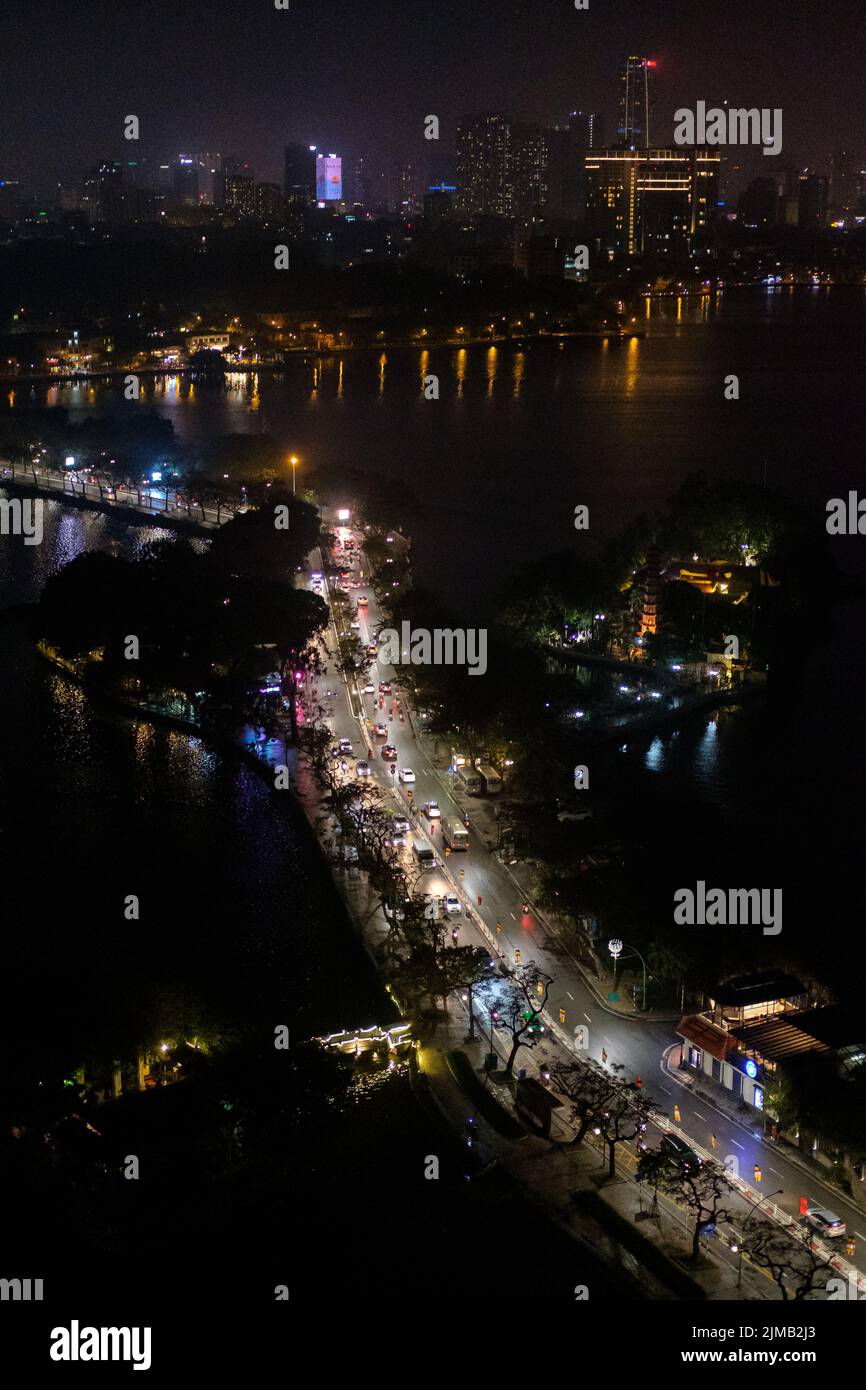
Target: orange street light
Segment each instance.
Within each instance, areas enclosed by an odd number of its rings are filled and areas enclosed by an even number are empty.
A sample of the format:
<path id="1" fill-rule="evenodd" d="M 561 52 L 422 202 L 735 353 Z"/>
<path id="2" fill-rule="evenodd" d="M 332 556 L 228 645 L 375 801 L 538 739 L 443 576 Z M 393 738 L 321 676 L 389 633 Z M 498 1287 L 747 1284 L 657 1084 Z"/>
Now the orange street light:
<path id="1" fill-rule="evenodd" d="M 292 467 L 292 485 L 293 483 L 292 491 L 294 497 L 296 490 L 296 469 L 299 462 L 298 456 L 292 454 L 289 461 Z"/>

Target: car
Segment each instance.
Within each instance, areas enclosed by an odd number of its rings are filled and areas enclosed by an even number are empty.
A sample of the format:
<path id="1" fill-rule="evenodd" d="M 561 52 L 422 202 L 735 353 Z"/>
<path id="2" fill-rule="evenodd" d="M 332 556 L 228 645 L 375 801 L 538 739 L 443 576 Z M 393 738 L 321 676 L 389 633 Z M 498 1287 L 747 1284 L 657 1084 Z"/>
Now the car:
<path id="1" fill-rule="evenodd" d="M 388 729 L 386 724 L 380 722 L 375 724 L 373 728 L 373 736 L 379 738 L 387 738 L 388 734 Z"/>
<path id="2" fill-rule="evenodd" d="M 398 777 L 401 783 L 408 784 L 414 784 L 416 779 L 414 771 L 411 768 L 405 767 L 399 769 Z"/>
<path id="3" fill-rule="evenodd" d="M 438 802 L 433 799 L 424 804 L 424 811 L 430 821 L 436 820 L 441 818 L 441 812 Z"/>
<path id="4" fill-rule="evenodd" d="M 367 694 L 371 694 L 375 695 L 375 686 L 371 683 L 367 683 L 363 688 L 363 693 Z"/>
<path id="5" fill-rule="evenodd" d="M 401 848 L 405 847 L 407 840 L 406 833 L 395 831 L 390 837 L 390 844 L 396 848 Z"/>
<path id="6" fill-rule="evenodd" d="M 357 602 L 359 607 L 363 607 L 368 605 L 368 599 L 366 595 L 359 595 Z"/>
<path id="7" fill-rule="evenodd" d="M 361 623 L 356 619 L 350 623 L 350 628 L 356 631 L 360 630 Z"/>
<path id="8" fill-rule="evenodd" d="M 830 1238 L 837 1238 L 846 1234 L 846 1222 L 830 1209 L 816 1207 L 807 1210 L 805 1219 L 807 1223 L 821 1235 Z"/>
<path id="9" fill-rule="evenodd" d="M 382 758 L 387 761 L 392 762 L 396 761 L 398 756 L 398 751 L 395 745 L 386 744 L 382 747 L 381 754 Z"/>
<path id="10" fill-rule="evenodd" d="M 342 755 L 343 754 L 351 753 L 353 748 L 352 741 L 347 737 L 344 736 L 339 739 L 339 749 Z"/>
<path id="11" fill-rule="evenodd" d="M 379 691 L 383 694 L 391 694 L 392 690 L 392 687 L 390 683 L 385 681 L 379 681 Z"/>
<path id="12" fill-rule="evenodd" d="M 356 762 L 355 771 L 356 776 L 361 777 L 367 777 L 371 776 L 371 770 L 369 762 L 365 760 L 360 760 Z"/>
<path id="13" fill-rule="evenodd" d="M 688 1144 L 678 1136 L 670 1133 L 662 1134 L 660 1150 L 674 1160 L 680 1168 L 687 1170 L 700 1168 L 701 1164 L 700 1158 Z"/>
<path id="14" fill-rule="evenodd" d="M 459 899 L 455 893 L 449 892 L 444 895 L 443 904 L 445 915 L 449 917 L 462 915 L 462 905 Z"/>
<path id="15" fill-rule="evenodd" d="M 410 823 L 406 818 L 397 816 L 393 820 L 393 827 L 395 832 L 399 834 L 407 834 L 410 828 Z"/>

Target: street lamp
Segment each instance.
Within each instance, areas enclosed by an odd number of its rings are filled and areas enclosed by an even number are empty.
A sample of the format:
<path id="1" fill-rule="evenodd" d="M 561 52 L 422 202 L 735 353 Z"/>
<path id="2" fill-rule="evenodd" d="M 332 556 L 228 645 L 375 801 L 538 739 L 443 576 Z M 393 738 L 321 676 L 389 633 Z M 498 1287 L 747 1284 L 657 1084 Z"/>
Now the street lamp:
<path id="1" fill-rule="evenodd" d="M 294 497 L 296 490 L 296 469 L 299 462 L 298 456 L 292 454 L 289 461 L 292 467 L 292 492 Z"/>
<path id="2" fill-rule="evenodd" d="M 763 1202 L 783 1193 L 785 1189 L 779 1189 L 769 1194 L 766 1194 L 762 1197 L 753 1206 L 747 1217 L 743 1227 L 743 1234 L 740 1240 L 738 1247 L 733 1247 L 738 1254 L 738 1271 L 737 1288 L 741 1288 L 742 1274 L 743 1245 L 745 1240 L 745 1235 L 749 1222 L 755 1214 Z"/>
<path id="3" fill-rule="evenodd" d="M 624 944 L 622 940 L 615 938 L 608 942 L 609 951 L 614 960 L 614 990 L 608 997 L 612 1002 L 616 1002 L 619 996 L 616 991 L 618 963 L 623 950 Z M 646 1011 L 646 998 L 647 970 L 646 963 L 641 953 L 631 946 L 631 953 L 641 961 L 643 972 L 642 1001 L 642 1009 Z M 624 960 L 630 958 L 626 956 Z"/>

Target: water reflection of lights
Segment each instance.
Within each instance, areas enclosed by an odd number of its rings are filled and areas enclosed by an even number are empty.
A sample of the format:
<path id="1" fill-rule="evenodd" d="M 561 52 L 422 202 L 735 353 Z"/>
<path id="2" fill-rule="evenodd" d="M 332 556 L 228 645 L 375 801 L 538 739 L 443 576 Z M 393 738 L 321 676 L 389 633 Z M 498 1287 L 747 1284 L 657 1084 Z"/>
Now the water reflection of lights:
<path id="1" fill-rule="evenodd" d="M 647 768 L 655 772 L 659 772 L 663 770 L 665 758 L 665 746 L 662 739 L 656 736 L 652 741 L 647 751 L 645 759 L 645 764 Z"/>
<path id="2" fill-rule="evenodd" d="M 458 399 L 462 398 L 464 385 L 467 373 L 467 351 L 465 347 L 459 349 L 456 354 L 456 359 L 455 372 L 457 383 L 457 395 Z"/>
<path id="3" fill-rule="evenodd" d="M 513 395 L 516 399 L 519 397 L 525 374 L 526 354 L 521 351 L 515 354 L 513 372 L 512 376 L 513 382 Z"/>
<path id="4" fill-rule="evenodd" d="M 487 398 L 493 397 L 493 389 L 497 373 L 498 351 L 496 347 L 491 345 L 487 352 L 486 359 L 487 387 Z"/>

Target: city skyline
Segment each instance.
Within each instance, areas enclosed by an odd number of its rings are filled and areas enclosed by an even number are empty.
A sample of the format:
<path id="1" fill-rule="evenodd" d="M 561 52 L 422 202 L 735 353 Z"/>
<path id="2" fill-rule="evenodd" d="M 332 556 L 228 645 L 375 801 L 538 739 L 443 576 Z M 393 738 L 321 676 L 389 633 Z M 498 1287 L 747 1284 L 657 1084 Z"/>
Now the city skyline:
<path id="1" fill-rule="evenodd" d="M 857 101 L 855 74 L 844 80 L 863 21 L 851 0 L 835 0 L 804 22 L 816 28 L 813 51 L 799 30 L 795 47 L 781 20 L 784 6 L 762 19 L 742 3 L 726 7 L 724 24 L 708 16 L 653 22 L 635 3 L 618 4 L 616 15 L 594 16 L 554 9 L 544 25 L 535 24 L 523 3 L 477 4 L 468 16 L 448 0 L 423 24 L 375 2 L 366 7 L 363 22 L 344 0 L 323 6 L 262 13 L 260 24 L 251 24 L 222 0 L 208 6 L 199 28 L 158 0 L 146 30 L 132 35 L 119 23 L 102 27 L 51 3 L 47 29 L 40 23 L 42 51 L 58 46 L 56 59 L 34 65 L 13 40 L 0 63 L 8 103 L 0 149 L 2 176 L 16 178 L 44 199 L 55 185 L 80 176 L 83 150 L 92 150 L 92 160 L 121 158 L 133 143 L 123 141 L 123 119 L 136 113 L 142 130 L 135 149 L 151 158 L 214 148 L 253 161 L 262 180 L 282 183 L 283 146 L 296 140 L 339 152 L 350 163 L 373 152 L 386 163 L 431 160 L 430 183 L 448 174 L 440 159 L 456 146 L 456 125 L 468 109 L 506 111 L 513 120 L 549 126 L 565 122 L 574 109 L 601 109 L 612 134 L 619 121 L 617 75 L 627 54 L 648 54 L 656 65 L 652 143 L 669 144 L 675 109 L 699 100 L 785 109 L 786 151 L 800 164 L 828 169 L 833 144 L 866 145 L 866 125 Z M 111 71 L 111 82 L 72 82 L 58 89 L 52 75 L 80 59 L 79 72 Z M 440 142 L 424 140 L 423 121 L 432 112 L 440 121 Z M 381 46 L 388 43 L 389 81 L 382 85 L 369 75 L 381 69 Z M 9 9 L 20 12 L 19 43 L 34 21 L 15 0 Z M 712 29 L 712 61 L 706 49 L 707 28 Z M 827 45 L 829 23 L 840 42 Z M 51 110 L 49 139 L 43 112 Z"/>

